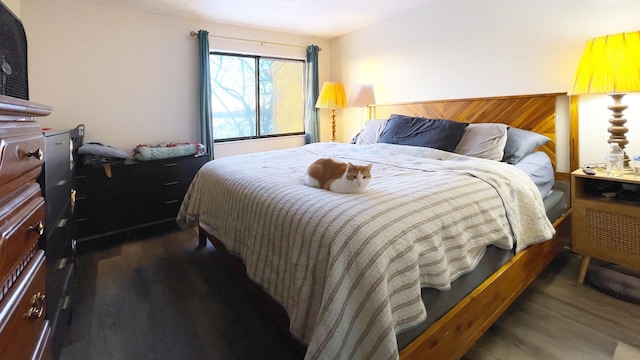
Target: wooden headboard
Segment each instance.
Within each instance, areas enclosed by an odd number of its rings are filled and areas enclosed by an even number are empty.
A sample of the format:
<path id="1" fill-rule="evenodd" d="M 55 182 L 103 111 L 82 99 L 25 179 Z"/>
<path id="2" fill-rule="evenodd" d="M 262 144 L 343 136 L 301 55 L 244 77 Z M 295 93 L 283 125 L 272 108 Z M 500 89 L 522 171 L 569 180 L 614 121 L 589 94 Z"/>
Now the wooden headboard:
<path id="1" fill-rule="evenodd" d="M 391 104 L 382 104 L 370 105 L 372 118 L 387 118 L 394 114 L 400 114 L 412 116 L 420 116 L 430 118 L 439 118 L 471 123 L 504 123 L 521 129 L 533 131 L 549 137 L 552 141 L 541 148 L 550 158 L 555 169 L 557 169 L 556 138 L 556 97 L 567 94 L 559 93 L 544 94 L 462 99 L 425 101 Z"/>

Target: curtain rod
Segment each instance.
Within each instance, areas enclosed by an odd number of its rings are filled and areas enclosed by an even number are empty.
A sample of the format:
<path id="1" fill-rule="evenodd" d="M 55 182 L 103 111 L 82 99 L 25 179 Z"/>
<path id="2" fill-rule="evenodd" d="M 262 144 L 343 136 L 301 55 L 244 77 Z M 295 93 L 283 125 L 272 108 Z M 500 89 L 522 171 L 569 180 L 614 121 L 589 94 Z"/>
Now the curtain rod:
<path id="1" fill-rule="evenodd" d="M 231 37 L 216 35 L 210 34 L 207 36 L 212 37 L 234 40 L 252 42 L 259 43 L 262 45 L 266 44 L 293 47 L 302 48 L 306 49 L 306 46 L 297 45 L 282 43 L 256 40 L 243 38 Z M 193 31 L 191 31 L 189 36 L 197 36 L 197 32 Z M 322 48 L 319 48 L 319 51 L 322 51 Z"/>

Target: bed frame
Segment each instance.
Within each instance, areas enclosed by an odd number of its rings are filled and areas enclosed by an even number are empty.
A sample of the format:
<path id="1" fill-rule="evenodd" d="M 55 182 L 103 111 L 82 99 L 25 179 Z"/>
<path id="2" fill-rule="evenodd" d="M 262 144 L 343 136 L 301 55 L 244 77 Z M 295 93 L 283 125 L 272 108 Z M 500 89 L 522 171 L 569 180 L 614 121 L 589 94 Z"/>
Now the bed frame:
<path id="1" fill-rule="evenodd" d="M 556 235 L 552 240 L 530 246 L 516 255 L 448 312 L 434 323 L 414 341 L 400 351 L 400 359 L 460 359 L 484 333 L 571 240 L 570 210 L 553 224 L 556 229 Z M 432 101 L 376 105 L 370 106 L 372 116 L 376 118 L 385 118 L 395 113 L 407 115 L 449 119 L 468 122 L 495 122 L 509 124 L 516 127 L 541 133 L 553 140 L 541 149 L 550 156 L 555 169 L 556 164 L 555 133 L 555 124 L 556 98 L 565 94 L 532 95 Z M 200 227 L 199 234 L 200 246 L 205 246 L 208 238 L 239 274 L 249 289 L 260 301 L 266 310 L 282 328 L 288 331 L 288 320 L 283 308 L 267 295 L 262 289 L 248 278 L 242 262 L 239 258 L 229 254 L 220 241 Z M 304 345 L 298 343 L 299 348 L 304 352 Z"/>

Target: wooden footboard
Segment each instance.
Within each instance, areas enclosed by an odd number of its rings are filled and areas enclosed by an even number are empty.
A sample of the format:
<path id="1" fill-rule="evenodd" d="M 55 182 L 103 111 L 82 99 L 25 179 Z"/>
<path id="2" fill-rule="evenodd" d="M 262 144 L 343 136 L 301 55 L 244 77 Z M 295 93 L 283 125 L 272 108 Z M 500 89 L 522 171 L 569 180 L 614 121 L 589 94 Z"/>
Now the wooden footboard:
<path id="1" fill-rule="evenodd" d="M 520 252 L 446 314 L 434 323 L 422 334 L 400 352 L 400 359 L 460 359 L 539 274 L 560 252 L 571 236 L 570 211 L 554 223 L 557 232 L 553 239 L 530 247 Z M 200 227 L 199 234 L 199 246 L 205 246 L 208 239 L 225 258 L 244 283 L 278 325 L 288 332 L 289 323 L 286 313 L 282 307 L 265 293 L 263 289 L 248 278 L 245 266 L 239 258 L 230 254 L 219 240 Z M 303 354 L 305 350 L 305 346 L 291 337 L 294 343 Z"/>

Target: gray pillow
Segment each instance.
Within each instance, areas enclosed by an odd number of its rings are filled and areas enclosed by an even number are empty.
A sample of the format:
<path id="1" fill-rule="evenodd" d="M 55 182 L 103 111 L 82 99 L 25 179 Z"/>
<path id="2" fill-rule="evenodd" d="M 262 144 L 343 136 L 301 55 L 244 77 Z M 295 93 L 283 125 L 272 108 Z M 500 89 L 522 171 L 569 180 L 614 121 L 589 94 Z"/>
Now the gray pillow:
<path id="1" fill-rule="evenodd" d="M 474 123 L 466 127 L 461 140 L 455 150 L 458 154 L 499 161 L 503 160 L 505 146 L 507 141 L 507 131 L 509 127 L 507 125 L 498 123 Z"/>
<path id="2" fill-rule="evenodd" d="M 526 156 L 513 166 L 518 168 L 527 174 L 531 178 L 538 189 L 543 199 L 549 194 L 555 183 L 555 176 L 552 164 L 547 154 L 538 150 Z"/>
<path id="3" fill-rule="evenodd" d="M 374 144 L 378 142 L 380 135 L 386 124 L 388 119 L 371 119 L 365 123 L 364 128 L 352 139 L 351 143 L 354 144 L 363 145 Z"/>
<path id="4" fill-rule="evenodd" d="M 86 143 L 81 146 L 78 150 L 78 154 L 87 155 L 94 155 L 102 157 L 106 157 L 126 159 L 128 157 L 128 153 L 124 151 L 108 146 L 98 143 Z"/>
<path id="5" fill-rule="evenodd" d="M 504 156 L 502 161 L 512 164 L 516 164 L 526 156 L 534 152 L 539 147 L 551 141 L 548 137 L 534 132 L 512 127 L 507 132 L 507 139 L 504 151 Z"/>

